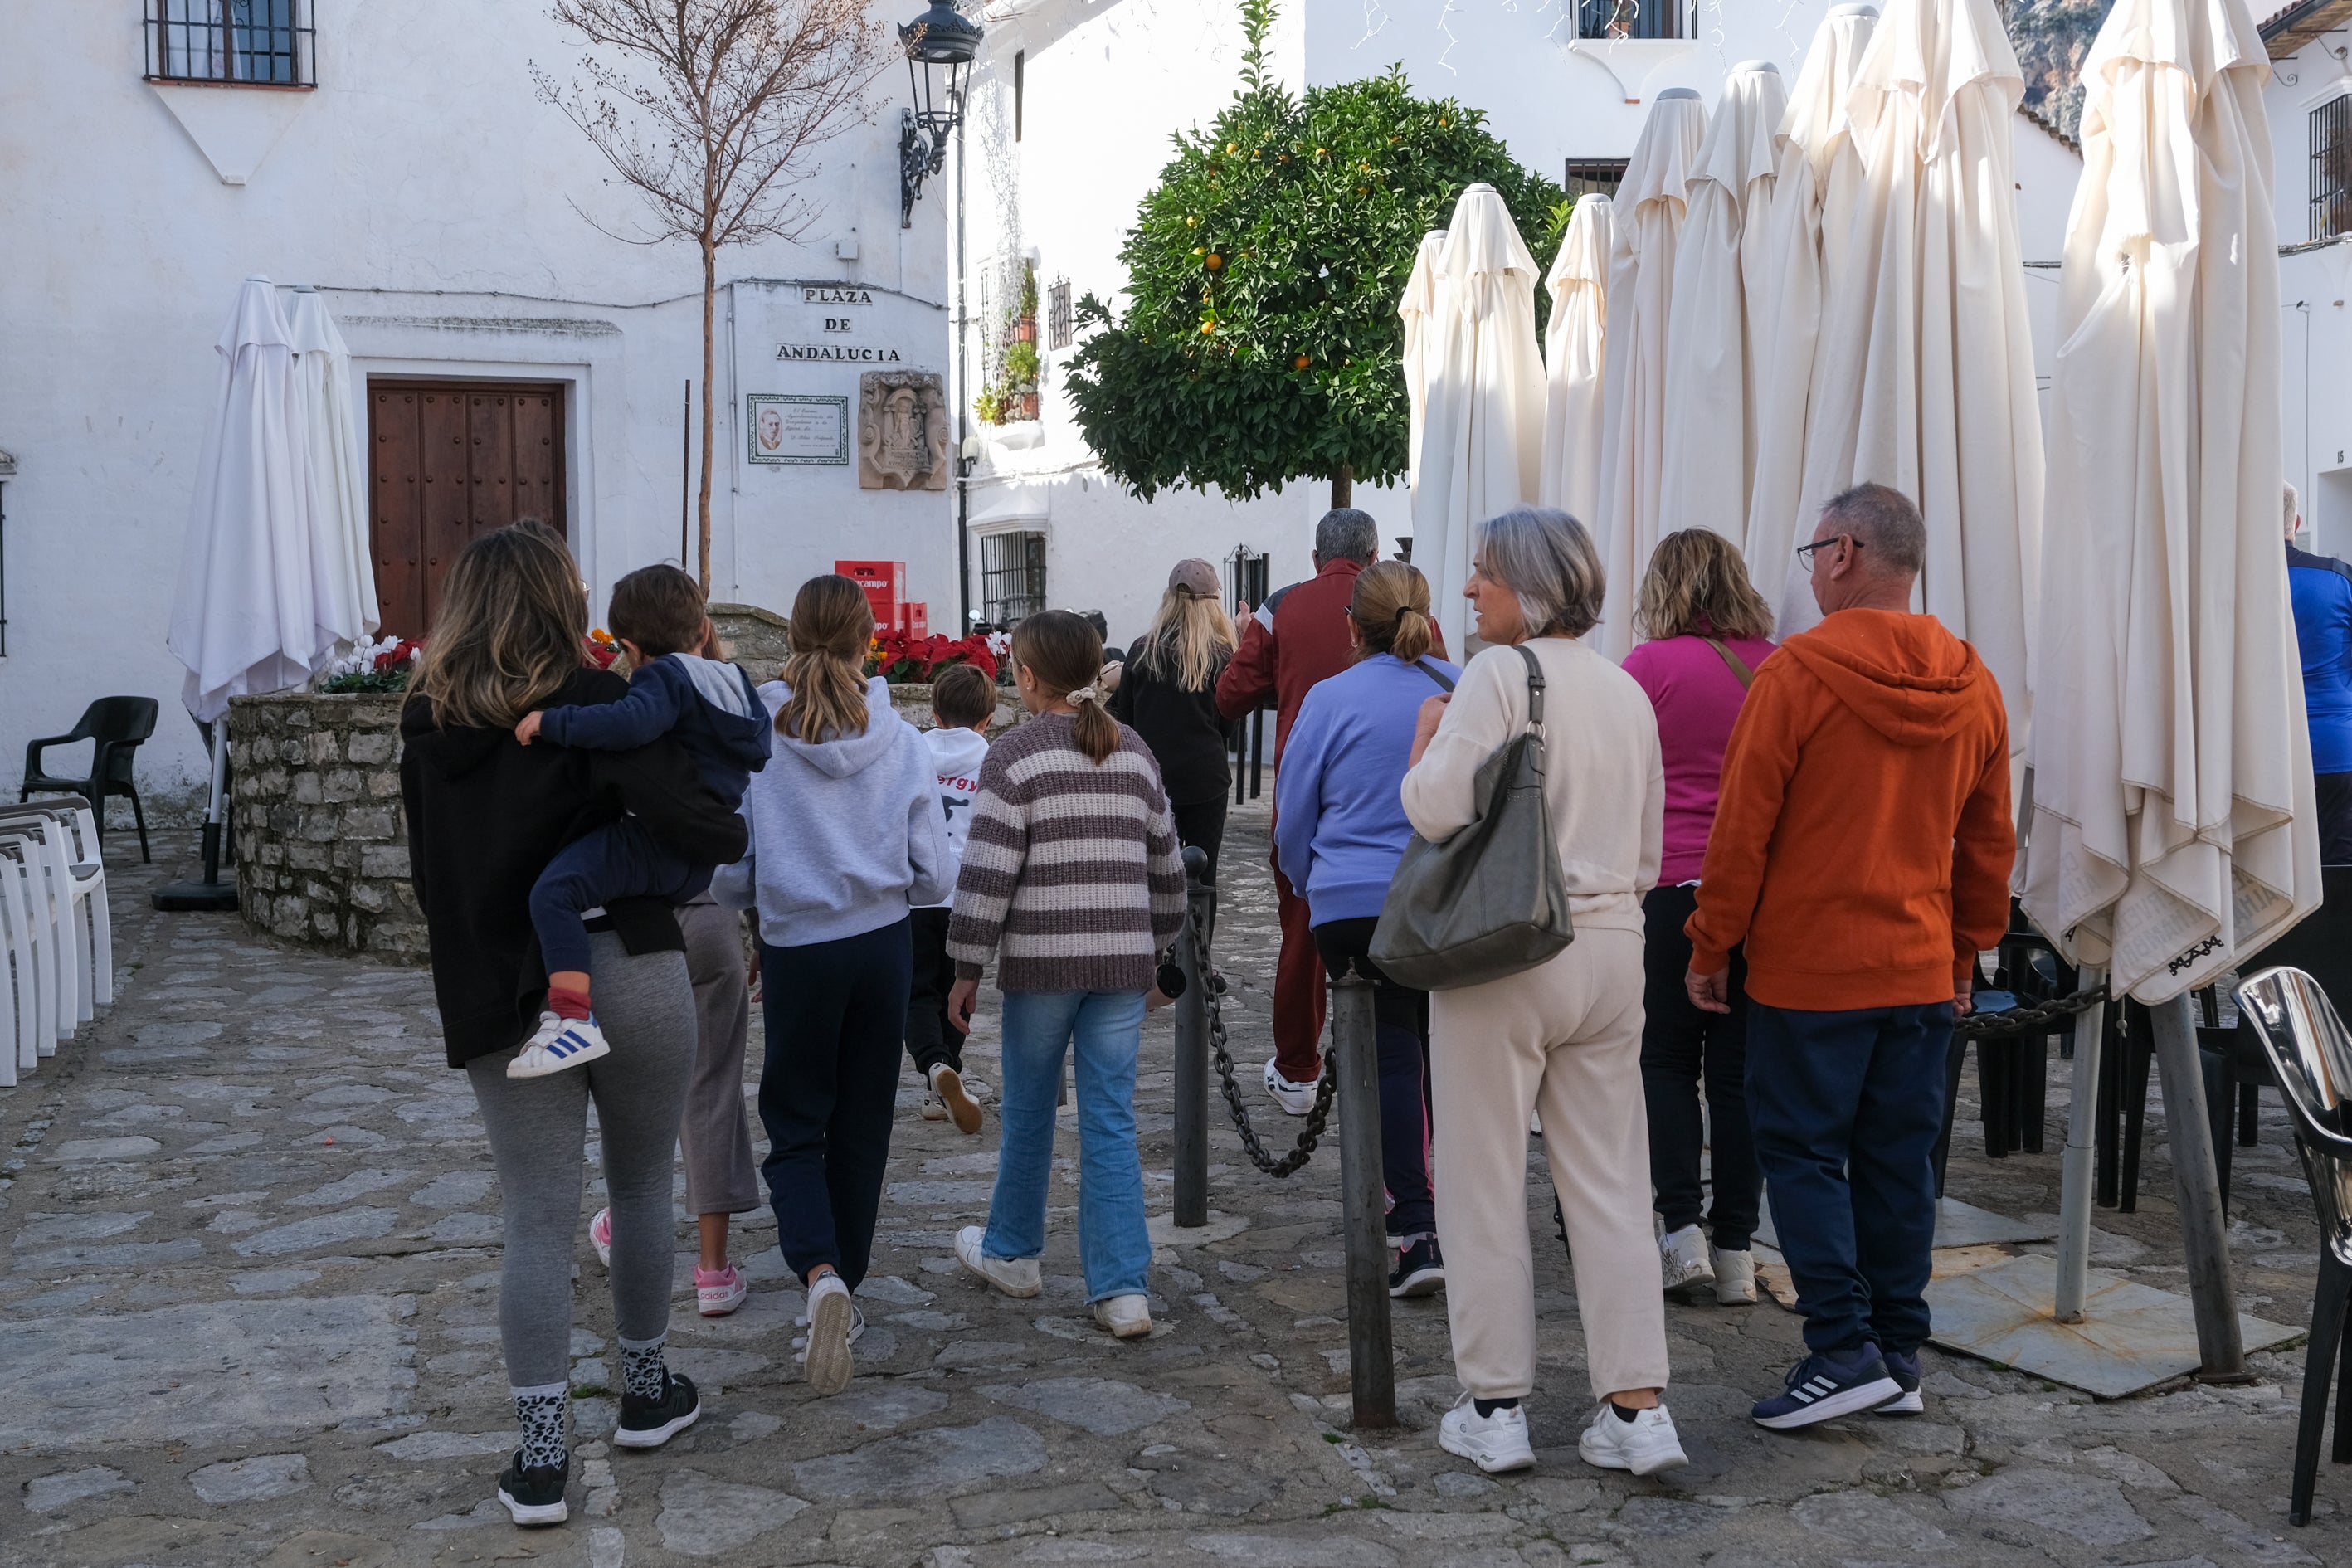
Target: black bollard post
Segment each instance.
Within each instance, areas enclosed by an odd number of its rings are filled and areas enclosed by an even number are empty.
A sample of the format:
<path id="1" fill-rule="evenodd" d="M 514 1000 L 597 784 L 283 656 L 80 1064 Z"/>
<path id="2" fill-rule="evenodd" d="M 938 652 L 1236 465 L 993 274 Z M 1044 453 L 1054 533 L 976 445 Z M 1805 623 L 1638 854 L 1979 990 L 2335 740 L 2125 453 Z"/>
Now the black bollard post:
<path id="1" fill-rule="evenodd" d="M 1354 1427 L 1360 1430 L 1394 1427 L 1397 1424 L 1390 1299 L 1386 1290 L 1390 1255 L 1385 1229 L 1378 1051 L 1372 984 L 1352 973 L 1333 979 L 1331 990 L 1331 1043 L 1337 1074 L 1347 1268 L 1348 1328 Z"/>
<path id="2" fill-rule="evenodd" d="M 1194 935 L 1205 922 L 1213 890 L 1202 883 L 1208 864 L 1204 852 L 1190 846 L 1182 851 L 1187 878 L 1187 905 L 1184 929 L 1176 942 L 1177 963 L 1185 979 L 1184 992 L 1176 999 L 1174 1022 L 1174 1225 L 1185 1229 L 1208 1224 L 1209 978 L 1198 962 Z"/>

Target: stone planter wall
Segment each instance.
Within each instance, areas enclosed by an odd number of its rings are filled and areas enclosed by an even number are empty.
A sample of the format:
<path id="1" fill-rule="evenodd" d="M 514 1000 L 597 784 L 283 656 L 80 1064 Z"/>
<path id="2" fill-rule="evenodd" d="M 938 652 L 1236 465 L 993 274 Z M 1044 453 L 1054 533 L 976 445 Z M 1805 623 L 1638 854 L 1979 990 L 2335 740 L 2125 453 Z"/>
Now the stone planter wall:
<path id="1" fill-rule="evenodd" d="M 411 888 L 404 822 L 399 796 L 399 695 L 332 696 L 293 692 L 233 700 L 229 722 L 240 894 L 245 920 L 257 931 L 304 945 L 422 962 L 426 954 L 425 928 Z"/>

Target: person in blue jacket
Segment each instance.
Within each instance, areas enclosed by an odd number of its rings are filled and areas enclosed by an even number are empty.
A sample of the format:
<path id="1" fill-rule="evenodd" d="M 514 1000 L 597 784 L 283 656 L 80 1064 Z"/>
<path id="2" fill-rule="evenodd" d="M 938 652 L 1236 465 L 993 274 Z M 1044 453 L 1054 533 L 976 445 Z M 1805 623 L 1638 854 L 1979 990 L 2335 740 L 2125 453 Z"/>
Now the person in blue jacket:
<path id="1" fill-rule="evenodd" d="M 670 734 L 693 761 L 698 774 L 732 805 L 740 803 L 751 773 L 763 768 L 772 752 L 767 710 L 745 672 L 734 665 L 698 656 L 712 636 L 699 585 L 677 567 L 656 564 L 627 574 L 615 584 L 608 608 L 614 633 L 631 660 L 630 690 L 622 700 L 599 706 L 562 706 L 528 713 L 515 727 L 517 741 L 627 752 Z M 592 1010 L 585 919 L 613 899 L 656 895 L 682 905 L 710 887 L 711 868 L 692 867 L 661 847 L 634 818 L 625 816 L 578 837 L 551 860 L 532 889 L 530 908 L 550 986 L 540 1026 L 506 1070 L 512 1079 L 543 1076 L 604 1057 L 611 1048 Z"/>
<path id="2" fill-rule="evenodd" d="M 1427 581 L 1418 570 L 1401 561 L 1368 565 L 1357 578 L 1347 613 L 1355 663 L 1308 689 L 1288 735 L 1277 777 L 1276 834 L 1278 868 L 1307 901 L 1313 935 L 1326 970 L 1335 977 L 1354 970 L 1374 983 L 1389 1240 L 1400 1254 L 1389 1284 L 1392 1297 L 1423 1296 L 1443 1288 L 1444 1278 L 1430 1179 L 1427 1100 L 1429 1046 L 1427 993 L 1397 984 L 1370 962 L 1370 946 L 1388 888 L 1412 832 L 1400 797 L 1421 705 L 1433 693 L 1451 690 L 1460 670 L 1429 656 L 1435 637 Z"/>
<path id="3" fill-rule="evenodd" d="M 2283 493 L 2291 601 L 2302 668 L 2316 796 L 2322 862 L 2327 865 L 2352 864 L 2352 564 L 2296 548 L 2295 538 L 2303 524 L 2296 488 L 2289 483 Z"/>

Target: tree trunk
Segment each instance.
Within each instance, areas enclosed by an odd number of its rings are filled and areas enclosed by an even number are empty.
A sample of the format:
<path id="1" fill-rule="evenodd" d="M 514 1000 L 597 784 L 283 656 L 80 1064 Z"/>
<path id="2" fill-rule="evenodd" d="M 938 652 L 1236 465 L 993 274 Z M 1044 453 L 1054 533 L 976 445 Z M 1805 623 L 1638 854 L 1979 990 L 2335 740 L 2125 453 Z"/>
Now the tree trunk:
<path id="1" fill-rule="evenodd" d="M 1352 503 L 1352 488 L 1353 473 L 1351 465 L 1341 464 L 1331 479 L 1330 507 L 1335 510 L 1350 507 Z"/>
<path id="2" fill-rule="evenodd" d="M 698 581 L 707 600 L 711 587 L 711 499 L 713 476 L 712 442 L 714 431 L 714 409 L 711 394 L 714 373 L 715 247 L 707 237 L 701 244 L 703 292 L 702 308 L 701 446 L 698 502 Z"/>

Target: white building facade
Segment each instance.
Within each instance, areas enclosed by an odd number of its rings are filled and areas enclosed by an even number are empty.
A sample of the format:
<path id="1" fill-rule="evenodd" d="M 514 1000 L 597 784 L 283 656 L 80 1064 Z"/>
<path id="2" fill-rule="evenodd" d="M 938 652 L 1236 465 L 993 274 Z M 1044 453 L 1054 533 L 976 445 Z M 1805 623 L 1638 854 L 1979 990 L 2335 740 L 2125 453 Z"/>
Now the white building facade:
<path id="1" fill-rule="evenodd" d="M 219 363 L 213 343 L 247 275 L 319 289 L 349 343 L 368 417 L 373 539 L 387 633 L 418 635 L 436 576 L 474 532 L 534 512 L 563 526 L 600 607 L 614 579 L 640 564 L 690 556 L 691 471 L 700 459 L 700 273 L 691 244 L 625 244 L 644 228 L 643 209 L 572 124 L 535 93 L 532 66 L 568 84 L 583 49 L 536 4 L 436 0 L 259 0 L 248 13 L 299 32 L 295 59 L 275 61 L 268 27 L 223 42 L 156 41 L 153 17 L 218 16 L 210 0 L 0 0 L 0 315 L 6 349 L 0 385 L 0 756 L 19 759 L 27 737 L 65 732 L 94 697 L 137 693 L 160 700 L 163 716 L 137 768 L 152 809 L 191 800 L 204 763 L 164 633 Z M 946 209 L 936 179 L 901 228 L 898 138 L 907 73 L 895 61 L 873 84 L 870 121 L 821 149 L 822 167 L 800 190 L 818 212 L 802 238 L 720 252 L 716 331 L 712 598 L 785 609 L 798 583 L 845 558 L 906 561 L 909 597 L 951 607 L 957 599 L 951 494 L 943 463 L 930 489 L 867 488 L 857 447 L 863 376 L 948 370 Z M 209 72 L 239 78 L 219 84 L 154 79 Z"/>
<path id="2" fill-rule="evenodd" d="M 1175 133 L 1209 121 L 1236 91 L 1244 39 L 1235 0 L 991 0 L 964 137 L 956 267 L 961 277 L 960 416 L 965 416 L 1024 263 L 1037 278 L 1042 372 L 1038 417 L 979 427 L 968 521 L 977 614 L 1024 604 L 1103 610 L 1120 642 L 1144 631 L 1172 563 L 1190 554 L 1222 560 L 1236 550 L 1269 555 L 1273 586 L 1308 574 L 1312 525 L 1330 502 L 1325 485 L 1310 480 L 1246 503 L 1187 489 L 1139 501 L 1099 470 L 1078 431 L 1059 375 L 1070 342 L 1057 331 L 1056 295 L 1113 297 L 1124 282 L 1117 257 L 1141 197 L 1157 183 Z M 1397 63 L 1419 96 L 1454 98 L 1479 110 L 1518 162 L 1573 188 L 1609 188 L 1662 89 L 1695 88 L 1711 108 L 1731 66 L 1768 58 L 1792 81 L 1815 30 L 1837 1 L 1640 0 L 1634 30 L 1666 35 L 1614 41 L 1592 37 L 1614 7 L 1605 0 L 1507 5 L 1501 0 L 1284 0 L 1268 47 L 1272 72 L 1293 91 L 1377 75 Z M 2021 236 L 2039 327 L 2055 321 L 2057 264 L 2080 154 L 2030 118 L 2015 123 Z M 1406 491 L 1357 484 L 1352 500 L 1380 520 L 1384 540 L 1411 533 Z M 2047 386 L 2048 331 L 2037 331 L 2037 354 Z"/>
<path id="3" fill-rule="evenodd" d="M 2263 26 L 2273 58 L 2273 79 L 2265 95 L 2273 136 L 2277 228 L 2281 249 L 2283 414 L 2286 474 L 2301 491 L 2310 549 L 2352 560 L 2352 0 L 2310 0 L 2278 10 Z"/>

